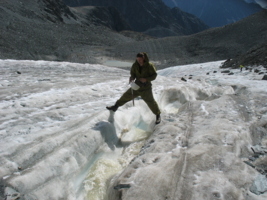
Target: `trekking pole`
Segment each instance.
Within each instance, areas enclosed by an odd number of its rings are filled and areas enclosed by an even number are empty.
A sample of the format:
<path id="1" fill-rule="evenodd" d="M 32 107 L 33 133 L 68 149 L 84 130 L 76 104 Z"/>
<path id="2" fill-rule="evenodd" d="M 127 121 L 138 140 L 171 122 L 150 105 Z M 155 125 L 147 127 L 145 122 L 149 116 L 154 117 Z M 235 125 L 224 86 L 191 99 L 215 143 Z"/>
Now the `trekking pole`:
<path id="1" fill-rule="evenodd" d="M 131 88 L 132 97 L 133 105 L 134 107 L 135 105 L 134 100 L 133 89 Z"/>

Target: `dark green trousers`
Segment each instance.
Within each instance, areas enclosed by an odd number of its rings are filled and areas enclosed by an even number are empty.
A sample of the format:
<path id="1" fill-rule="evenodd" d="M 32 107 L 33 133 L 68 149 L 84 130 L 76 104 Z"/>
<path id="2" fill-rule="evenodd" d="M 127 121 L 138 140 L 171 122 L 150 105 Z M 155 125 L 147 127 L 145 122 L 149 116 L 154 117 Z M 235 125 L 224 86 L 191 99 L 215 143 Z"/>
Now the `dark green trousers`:
<path id="1" fill-rule="evenodd" d="M 139 96 L 144 100 L 152 112 L 156 115 L 160 114 L 161 113 L 157 103 L 154 98 L 153 95 L 152 91 L 152 87 L 150 87 L 144 90 L 133 90 L 133 94 L 132 96 L 131 88 L 126 91 L 122 96 L 116 103 L 116 105 L 120 107 L 121 106 L 130 101 L 134 98 L 135 98 Z"/>

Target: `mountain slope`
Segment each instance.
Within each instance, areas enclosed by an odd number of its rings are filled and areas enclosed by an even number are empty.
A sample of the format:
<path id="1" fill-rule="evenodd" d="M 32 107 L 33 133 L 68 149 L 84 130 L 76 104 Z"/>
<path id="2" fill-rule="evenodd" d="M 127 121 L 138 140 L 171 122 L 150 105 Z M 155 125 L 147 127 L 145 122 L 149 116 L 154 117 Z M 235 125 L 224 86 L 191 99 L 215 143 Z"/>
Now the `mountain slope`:
<path id="1" fill-rule="evenodd" d="M 70 6 L 113 6 L 123 15 L 125 19 L 134 31 L 140 32 L 144 32 L 151 35 L 151 36 L 160 37 L 191 34 L 199 32 L 208 28 L 206 25 L 194 16 L 176 9 L 172 10 L 169 8 L 160 0 L 148 1 L 150 0 L 136 0 L 138 1 L 126 0 L 123 1 L 119 0 L 63 0 L 63 2 Z"/>
<path id="2" fill-rule="evenodd" d="M 246 18 L 240 21 L 223 27 L 210 29 L 194 35 L 179 37 L 173 37 L 165 38 L 149 41 L 137 42 L 129 43 L 126 45 L 123 44 L 107 49 L 108 54 L 120 58 L 131 59 L 133 56 L 133 50 L 137 52 L 144 51 L 148 53 L 151 59 L 155 61 L 160 66 L 166 66 L 191 63 L 195 63 L 227 59 L 246 52 L 256 44 L 262 44 L 267 38 L 267 25 L 266 21 L 267 17 L 267 9 Z"/>
<path id="3" fill-rule="evenodd" d="M 79 7 L 71 8 L 71 10 L 83 18 L 87 19 L 90 22 L 88 23 L 92 22 L 97 25 L 103 25 L 111 29 L 116 31 L 131 30 L 131 29 L 129 25 L 125 20 L 121 14 L 119 13 L 115 7 L 102 7 L 86 6 L 82 6 L 84 7 Z"/>
<path id="4" fill-rule="evenodd" d="M 242 54 L 237 56 L 232 59 L 227 60 L 222 66 L 222 68 L 239 68 L 240 65 L 247 66 L 257 66 L 261 65 L 267 68 L 267 41 L 264 42 L 264 43 L 256 45 L 248 51 Z"/>
<path id="5" fill-rule="evenodd" d="M 5 1 L 0 3 L 0 18 L 5 20 L 0 20 L 0 58 L 28 59 L 59 60 L 66 60 L 74 62 L 88 62 L 95 63 L 100 50 L 99 46 L 111 46 L 117 44 L 135 40 L 112 31 L 104 26 L 99 21 L 95 21 L 100 18 L 96 16 L 89 18 L 84 18 L 77 14 L 72 10 L 60 1 L 54 0 L 25 0 L 23 1 L 15 0 Z M 107 8 L 103 8 L 109 13 L 112 11 Z M 114 25 L 114 29 L 119 29 L 121 28 Z M 97 51 L 93 48 L 97 46 Z M 119 15 L 117 20 L 120 20 Z"/>
<path id="6" fill-rule="evenodd" d="M 178 0 L 163 0 L 164 3 L 170 7 L 178 7 L 182 10 L 189 13 L 193 14 L 199 18 L 210 27 L 217 27 L 232 23 L 237 21 L 254 13 L 258 12 L 263 9 L 259 5 L 253 4 L 249 4 L 242 0 L 218 0 L 214 1 L 208 0 L 188 0 L 184 1 Z"/>

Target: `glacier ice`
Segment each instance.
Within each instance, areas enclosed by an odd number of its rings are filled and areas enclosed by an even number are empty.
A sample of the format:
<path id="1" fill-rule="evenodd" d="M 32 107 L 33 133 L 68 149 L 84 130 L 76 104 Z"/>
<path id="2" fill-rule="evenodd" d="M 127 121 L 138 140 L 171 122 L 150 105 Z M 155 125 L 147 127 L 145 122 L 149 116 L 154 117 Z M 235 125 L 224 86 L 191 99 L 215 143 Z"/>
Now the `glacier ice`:
<path id="1" fill-rule="evenodd" d="M 121 69 L 96 65 L 61 62 L 0 60 L 0 103 L 1 113 L 0 136 L 0 183 L 5 186 L 0 193 L 0 197 L 18 195 L 23 199 L 115 199 L 206 199 L 266 199 L 267 193 L 257 194 L 255 188 L 261 188 L 264 179 L 259 177 L 259 169 L 267 160 L 263 154 L 253 162 L 254 168 L 244 163 L 253 153 L 250 148 L 257 145 L 262 149 L 267 146 L 267 112 L 266 91 L 267 85 L 258 74 L 232 69 L 233 77 L 220 73 L 219 67 L 222 61 L 182 66 L 172 67 L 159 71 L 157 80 L 153 82 L 153 90 L 162 112 L 162 124 L 154 126 L 155 117 L 141 98 L 137 99 L 135 108 L 131 102 L 120 108 L 115 114 L 104 109 L 106 105 L 111 105 L 129 87 L 127 84 L 129 72 Z M 113 189 L 119 184 L 130 184 L 131 188 Z M 181 77 L 189 77 L 194 77 L 186 82 L 181 81 Z"/>

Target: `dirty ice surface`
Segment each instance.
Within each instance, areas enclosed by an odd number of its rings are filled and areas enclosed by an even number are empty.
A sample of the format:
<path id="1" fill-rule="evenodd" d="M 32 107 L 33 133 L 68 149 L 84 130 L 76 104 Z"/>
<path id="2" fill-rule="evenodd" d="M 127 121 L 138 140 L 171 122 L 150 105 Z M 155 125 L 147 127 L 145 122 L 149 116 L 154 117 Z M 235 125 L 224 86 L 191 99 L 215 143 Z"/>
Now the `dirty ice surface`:
<path id="1" fill-rule="evenodd" d="M 266 199 L 265 180 L 260 175 L 259 171 L 244 163 L 253 153 L 250 147 L 267 148 L 266 128 L 267 120 L 266 81 L 261 81 L 262 75 L 247 71 L 231 70 L 235 75 L 221 74 L 219 67 L 222 61 L 191 65 L 173 67 L 159 71 L 157 80 L 153 82 L 154 95 L 162 111 L 163 123 L 154 127 L 155 117 L 141 99 L 136 99 L 136 107 L 132 106 L 131 102 L 120 108 L 115 114 L 104 109 L 106 105 L 112 105 L 128 87 L 129 71 L 99 65 L 81 64 L 62 62 L 30 61 L 0 60 L 0 106 L 1 110 L 0 137 L 0 198 L 15 199 L 84 199 L 103 200 L 128 199 L 177 199 L 182 200 L 189 199 Z M 267 161 L 263 154 L 250 165 L 261 166 Z M 130 188 L 113 189 L 122 184 L 129 184 Z M 183 76 L 188 82 L 181 81 Z M 265 72 L 259 65 L 258 69 Z"/>

